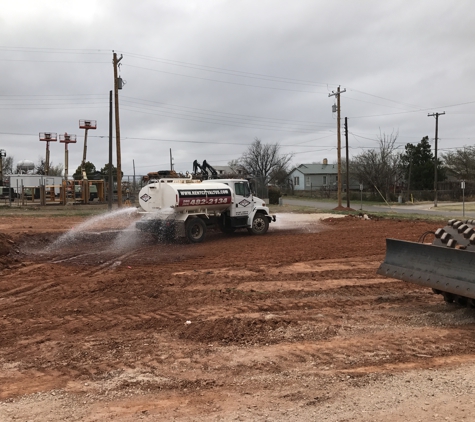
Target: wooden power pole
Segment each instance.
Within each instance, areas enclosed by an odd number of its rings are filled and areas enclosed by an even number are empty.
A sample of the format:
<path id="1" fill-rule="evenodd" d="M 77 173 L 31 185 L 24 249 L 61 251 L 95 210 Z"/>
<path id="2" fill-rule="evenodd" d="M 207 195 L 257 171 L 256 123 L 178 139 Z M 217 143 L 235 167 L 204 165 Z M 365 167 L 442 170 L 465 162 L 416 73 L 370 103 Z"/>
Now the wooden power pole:
<path id="1" fill-rule="evenodd" d="M 337 182 L 338 190 L 338 208 L 342 208 L 342 194 L 341 171 L 341 135 L 340 112 L 340 94 L 347 91 L 345 88 L 342 92 L 340 89 L 340 86 L 338 86 L 337 93 L 333 92 L 327 96 L 335 96 L 337 100 L 337 152 L 338 174 L 338 178 Z"/>
<path id="2" fill-rule="evenodd" d="M 112 126 L 113 128 L 113 112 L 112 101 L 113 94 L 111 89 L 109 96 L 109 156 L 108 179 L 108 210 L 111 211 L 113 203 L 113 174 L 112 169 L 113 143 L 112 139 L 113 135 Z"/>
<path id="3" fill-rule="evenodd" d="M 118 59 L 116 54 L 114 51 L 113 56 L 114 80 L 115 113 L 116 139 L 117 166 L 117 174 L 116 178 L 117 184 L 117 189 L 118 207 L 121 208 L 122 206 L 122 191 L 121 182 L 122 178 L 121 165 L 120 133 L 119 111 L 119 107 L 118 90 L 122 88 L 122 80 L 118 78 L 118 64 L 123 56 Z"/>
<path id="4" fill-rule="evenodd" d="M 349 152 L 348 131 L 348 119 L 349 118 L 345 117 L 345 131 L 346 153 L 346 190 L 347 204 L 347 208 L 350 209 L 350 191 L 349 162 Z"/>
<path id="5" fill-rule="evenodd" d="M 437 177 L 437 163 L 438 141 L 438 119 L 439 115 L 443 115 L 446 113 L 444 112 L 440 113 L 436 113 L 428 114 L 428 116 L 434 116 L 436 120 L 435 131 L 435 143 L 434 164 L 434 207 L 437 207 L 437 186 L 438 182 Z"/>

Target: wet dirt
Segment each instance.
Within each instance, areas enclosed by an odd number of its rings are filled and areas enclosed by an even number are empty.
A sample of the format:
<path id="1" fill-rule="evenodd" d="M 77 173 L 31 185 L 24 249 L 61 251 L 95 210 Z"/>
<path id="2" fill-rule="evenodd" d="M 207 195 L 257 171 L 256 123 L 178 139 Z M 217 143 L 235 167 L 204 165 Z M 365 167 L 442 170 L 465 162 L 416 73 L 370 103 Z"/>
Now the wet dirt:
<path id="1" fill-rule="evenodd" d="M 134 215 L 123 214 L 120 218 L 107 219 L 95 227 L 78 217 L 30 218 L 0 217 L 0 420 L 96 421 L 175 420 L 246 420 L 261 421 L 316 420 L 343 421 L 471 420 L 475 373 L 474 337 L 475 311 L 445 302 L 428 289 L 375 275 L 385 255 L 385 237 L 417 241 L 420 235 L 441 225 L 423 221 L 369 220 L 351 217 L 307 221 L 304 225 L 273 225 L 266 236 L 252 236 L 244 231 L 229 236 L 209 231 L 204 244 L 158 243 L 150 236 L 133 231 Z M 73 227 L 83 227 L 65 235 Z"/>

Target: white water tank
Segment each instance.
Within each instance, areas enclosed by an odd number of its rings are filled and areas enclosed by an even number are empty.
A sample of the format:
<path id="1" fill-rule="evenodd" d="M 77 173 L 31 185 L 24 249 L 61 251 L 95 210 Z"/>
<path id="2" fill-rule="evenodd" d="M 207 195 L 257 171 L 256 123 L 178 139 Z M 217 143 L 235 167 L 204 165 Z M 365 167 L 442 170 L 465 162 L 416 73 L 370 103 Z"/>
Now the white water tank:
<path id="1" fill-rule="evenodd" d="M 181 183 L 175 179 L 162 179 L 155 183 L 151 183 L 143 187 L 139 194 L 139 203 L 143 210 L 147 212 L 154 212 L 167 209 L 173 209 L 177 212 L 185 211 L 212 210 L 223 210 L 231 206 L 233 200 L 231 188 L 226 184 L 218 182 L 196 183 Z"/>
<path id="2" fill-rule="evenodd" d="M 17 163 L 17 172 L 23 174 L 25 174 L 29 172 L 34 170 L 35 166 L 34 162 L 33 162 L 29 160 L 22 160 Z"/>

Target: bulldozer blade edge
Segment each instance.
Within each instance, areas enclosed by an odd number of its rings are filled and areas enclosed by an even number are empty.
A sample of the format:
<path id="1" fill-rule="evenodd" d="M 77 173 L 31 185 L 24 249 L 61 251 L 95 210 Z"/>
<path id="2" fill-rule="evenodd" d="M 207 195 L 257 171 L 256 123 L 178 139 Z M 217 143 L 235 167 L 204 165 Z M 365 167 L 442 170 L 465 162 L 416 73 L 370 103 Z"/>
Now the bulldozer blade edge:
<path id="1" fill-rule="evenodd" d="M 442 294 L 447 293 L 461 297 L 475 299 L 475 253 L 471 251 L 450 248 L 432 245 L 392 239 L 386 239 L 386 256 L 384 261 L 376 272 L 381 275 L 432 288 L 434 292 Z"/>

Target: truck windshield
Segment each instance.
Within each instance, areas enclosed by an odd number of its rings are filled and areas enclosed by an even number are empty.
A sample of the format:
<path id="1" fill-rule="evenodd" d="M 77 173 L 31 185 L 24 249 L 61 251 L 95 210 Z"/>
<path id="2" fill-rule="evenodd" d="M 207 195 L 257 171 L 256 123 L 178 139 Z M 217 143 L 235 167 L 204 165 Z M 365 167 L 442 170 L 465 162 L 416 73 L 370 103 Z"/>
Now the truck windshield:
<path id="1" fill-rule="evenodd" d="M 241 195 L 245 197 L 249 197 L 250 195 L 250 191 L 249 186 L 247 182 L 236 182 L 235 185 L 235 192 L 237 195 Z"/>

